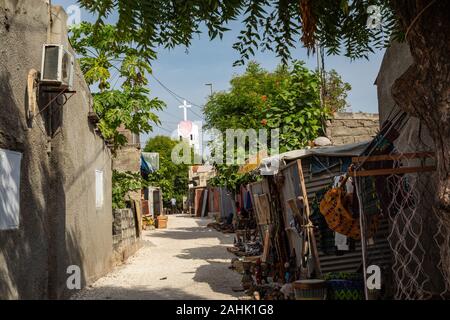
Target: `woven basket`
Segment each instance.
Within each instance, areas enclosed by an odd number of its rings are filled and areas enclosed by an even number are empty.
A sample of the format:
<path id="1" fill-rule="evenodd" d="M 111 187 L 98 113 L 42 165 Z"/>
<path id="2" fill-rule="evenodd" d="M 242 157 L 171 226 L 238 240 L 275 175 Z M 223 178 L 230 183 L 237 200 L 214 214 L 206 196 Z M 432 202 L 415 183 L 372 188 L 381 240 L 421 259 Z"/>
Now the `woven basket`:
<path id="1" fill-rule="evenodd" d="M 311 279 L 309 280 L 301 280 L 295 281 L 293 285 L 295 293 L 296 300 L 325 300 L 327 291 L 326 283 L 325 280 L 315 279 Z"/>

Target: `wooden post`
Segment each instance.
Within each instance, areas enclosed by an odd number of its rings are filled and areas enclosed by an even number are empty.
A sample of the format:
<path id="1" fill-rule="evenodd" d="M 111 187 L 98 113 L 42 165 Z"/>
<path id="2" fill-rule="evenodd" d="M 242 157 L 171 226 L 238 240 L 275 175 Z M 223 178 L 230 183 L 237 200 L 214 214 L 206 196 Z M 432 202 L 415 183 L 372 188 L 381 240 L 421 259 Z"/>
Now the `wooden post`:
<path id="1" fill-rule="evenodd" d="M 311 213 L 310 210 L 305 181 L 303 172 L 301 159 L 297 159 L 297 164 L 298 172 L 302 191 L 304 206 L 306 212 L 308 225 L 312 225 L 310 218 Z M 315 268 L 317 273 L 317 276 L 320 277 L 322 273 L 321 272 L 319 256 L 314 231 L 312 227 L 307 227 L 307 231 L 309 234 L 311 241 L 311 248 L 313 256 Z"/>

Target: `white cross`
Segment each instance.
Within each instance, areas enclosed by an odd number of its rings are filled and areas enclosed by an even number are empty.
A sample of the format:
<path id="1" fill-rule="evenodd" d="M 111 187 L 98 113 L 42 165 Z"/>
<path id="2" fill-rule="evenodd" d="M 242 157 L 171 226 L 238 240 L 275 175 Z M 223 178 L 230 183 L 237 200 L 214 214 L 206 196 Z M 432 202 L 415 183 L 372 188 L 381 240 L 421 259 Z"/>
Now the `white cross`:
<path id="1" fill-rule="evenodd" d="M 184 100 L 183 103 L 183 105 L 179 106 L 179 108 L 183 108 L 184 110 L 184 121 L 187 121 L 187 108 L 191 108 L 191 105 L 188 105 L 186 100 Z"/>

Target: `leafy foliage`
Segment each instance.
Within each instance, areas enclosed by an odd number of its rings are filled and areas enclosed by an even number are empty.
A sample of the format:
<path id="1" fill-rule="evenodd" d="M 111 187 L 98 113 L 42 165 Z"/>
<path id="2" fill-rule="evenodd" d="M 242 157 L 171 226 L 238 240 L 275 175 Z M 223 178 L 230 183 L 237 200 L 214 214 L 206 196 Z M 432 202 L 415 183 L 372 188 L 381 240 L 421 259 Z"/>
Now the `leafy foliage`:
<path id="1" fill-rule="evenodd" d="M 269 72 L 263 69 L 255 62 L 250 62 L 244 74 L 235 77 L 230 81 L 231 87 L 230 92 L 218 92 L 211 96 L 204 108 L 206 127 L 218 129 L 222 132 L 229 128 L 234 129 L 280 129 L 280 140 L 281 152 L 287 151 L 304 147 L 322 131 L 322 121 L 334 111 L 340 110 L 347 105 L 345 98 L 350 86 L 341 80 L 340 76 L 333 70 L 329 74 L 327 82 L 333 85 L 326 88 L 326 109 L 321 108 L 319 85 L 320 80 L 318 74 L 306 68 L 303 62 L 294 61 L 291 68 L 280 66 L 273 72 Z"/>
<path id="2" fill-rule="evenodd" d="M 325 107 L 321 108 L 320 97 L 320 78 L 318 74 L 306 68 L 303 62 L 294 61 L 291 67 L 279 66 L 273 73 L 263 69 L 256 62 L 250 62 L 244 74 L 235 77 L 230 81 L 231 89 L 227 92 L 218 92 L 212 95 L 204 108 L 206 127 L 210 129 L 214 128 L 224 133 L 226 129 L 280 129 L 279 138 L 280 152 L 284 152 L 305 147 L 312 140 L 322 133 L 322 123 L 332 112 L 340 109 L 346 105 L 345 97 L 347 92 L 350 88 L 348 84 L 344 83 L 334 70 L 327 75 L 328 82 L 333 84 L 326 91 Z M 212 182 L 217 185 L 227 185 L 232 189 L 243 181 L 252 181 L 253 177 L 237 173 L 238 166 L 216 165 L 218 175 Z M 235 154 L 243 151 L 236 148 Z M 214 151 L 214 146 L 210 149 Z"/>
<path id="3" fill-rule="evenodd" d="M 140 173 L 126 172 L 120 172 L 116 170 L 113 170 L 112 181 L 112 204 L 113 208 L 118 208 L 118 209 L 126 207 L 127 195 L 130 191 L 136 191 L 148 186 L 148 182 L 141 177 Z"/>
<path id="4" fill-rule="evenodd" d="M 137 0 L 133 1 L 123 0 L 78 0 L 82 5 L 90 11 L 98 14 L 98 24 L 102 25 L 105 19 L 115 10 L 119 14 L 118 29 L 122 34 L 132 37 L 141 50 L 155 53 L 152 48 L 159 46 L 171 48 L 177 45 L 190 46 L 193 36 L 199 34 L 205 27 L 210 38 L 222 37 L 227 30 L 228 23 L 239 18 L 243 20 L 243 27 L 233 47 L 239 52 L 240 58 L 234 64 L 241 65 L 253 55 L 256 50 L 264 50 L 275 51 L 285 64 L 290 57 L 290 52 L 301 40 L 308 49 L 314 50 L 316 43 L 326 48 L 329 54 L 338 54 L 342 53 L 351 58 L 367 57 L 373 49 L 385 46 L 393 31 L 399 30 L 388 0 L 262 0 L 257 1 L 237 0 Z M 367 9 L 370 5 L 376 5 L 380 7 L 383 20 L 380 28 L 366 28 L 368 17 Z"/>
<path id="5" fill-rule="evenodd" d="M 241 185 L 245 185 L 249 183 L 257 181 L 261 179 L 261 176 L 245 173 L 247 174 L 238 173 L 239 166 L 233 165 L 219 164 L 221 165 L 215 165 L 216 173 L 214 177 L 209 180 L 209 184 L 212 186 L 221 186 L 225 187 L 232 192 L 238 193 Z"/>
<path id="6" fill-rule="evenodd" d="M 148 176 L 148 182 L 152 185 L 161 187 L 164 201 L 169 202 L 171 198 L 175 198 L 178 203 L 182 203 L 182 198 L 187 194 L 188 178 L 188 166 L 185 164 L 175 164 L 171 158 L 172 149 L 180 142 L 172 139 L 170 137 L 158 135 L 148 140 L 144 150 L 146 152 L 159 152 L 159 170 L 156 171 Z"/>
<path id="7" fill-rule="evenodd" d="M 125 136 L 116 130 L 121 124 L 127 129 L 134 133 L 150 132 L 152 128 L 151 122 L 155 123 L 159 123 L 159 119 L 152 111 L 160 108 L 161 103 L 157 99 L 150 100 L 147 95 L 148 89 L 141 87 L 129 87 L 125 86 L 122 90 L 109 90 L 100 92 L 94 95 L 94 109 L 100 117 L 100 121 L 98 126 L 103 136 L 107 139 L 113 142 L 114 146 L 126 145 L 127 141 Z"/>
<path id="8" fill-rule="evenodd" d="M 81 55 L 79 59 L 81 68 L 88 84 L 92 87 L 98 86 L 99 91 L 93 93 L 94 101 L 94 110 L 99 115 L 100 121 L 98 126 L 103 136 L 112 143 L 114 149 L 127 143 L 126 137 L 117 130 L 121 124 L 135 134 L 151 132 L 152 128 L 151 123 L 159 124 L 159 118 L 152 112 L 164 108 L 164 103 L 157 98 L 149 99 L 150 91 L 147 87 L 148 83 L 147 74 L 152 71 L 148 60 L 154 57 L 151 50 L 138 49 L 133 44 L 133 37 L 129 35 L 120 35 L 116 26 L 112 25 L 105 25 L 97 26 L 83 21 L 82 25 L 72 26 L 70 41 L 75 50 Z M 121 80 L 120 89 L 113 88 Z M 112 87 L 111 82 L 115 82 Z"/>
<path id="9" fill-rule="evenodd" d="M 351 85 L 348 83 L 343 81 L 339 75 L 335 70 L 331 70 L 326 72 L 323 87 L 324 101 L 324 105 L 331 113 L 342 111 L 348 107 L 349 105 L 346 99 L 347 97 L 347 92 L 351 90 Z"/>

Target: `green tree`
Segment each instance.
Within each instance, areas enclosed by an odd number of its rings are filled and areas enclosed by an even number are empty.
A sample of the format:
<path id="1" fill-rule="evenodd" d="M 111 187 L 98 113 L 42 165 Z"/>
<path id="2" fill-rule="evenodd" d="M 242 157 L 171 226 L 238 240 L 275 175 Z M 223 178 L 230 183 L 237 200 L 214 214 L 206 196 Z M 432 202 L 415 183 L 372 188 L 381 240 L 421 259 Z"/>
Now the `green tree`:
<path id="1" fill-rule="evenodd" d="M 163 198 L 165 202 L 169 202 L 171 198 L 175 198 L 178 203 L 182 203 L 183 196 L 186 196 L 188 185 L 188 171 L 189 169 L 187 164 L 177 164 L 173 162 L 171 157 L 173 148 L 180 142 L 172 139 L 166 136 L 159 135 L 149 139 L 144 149 L 145 152 L 155 152 L 159 153 L 159 169 L 153 173 L 149 175 L 148 180 L 151 185 L 157 186 L 161 187 L 163 194 Z"/>
<path id="2" fill-rule="evenodd" d="M 279 140 L 280 152 L 284 152 L 305 147 L 312 140 L 320 134 L 323 134 L 322 123 L 334 111 L 346 105 L 345 98 L 348 87 L 335 71 L 329 74 L 328 79 L 333 79 L 333 87 L 328 90 L 327 103 L 323 109 L 320 102 L 320 79 L 318 74 L 306 68 L 303 62 L 294 61 L 291 67 L 280 66 L 273 72 L 266 71 L 253 61 L 249 63 L 244 74 L 236 76 L 230 81 L 231 89 L 226 92 L 219 92 L 212 95 L 204 108 L 206 127 L 210 129 L 214 128 L 224 133 L 226 129 L 280 129 Z M 238 166 L 216 165 L 218 175 L 212 182 L 218 185 L 226 185 L 233 189 L 242 182 L 252 180 L 248 175 L 238 173 Z M 248 155 L 248 148 L 244 150 L 235 150 L 235 153 L 244 152 Z M 270 139 L 270 131 L 268 135 Z"/>
<path id="3" fill-rule="evenodd" d="M 96 26 L 87 22 L 71 27 L 71 34 L 70 41 L 73 47 L 79 55 L 80 66 L 86 81 L 93 91 L 94 105 L 94 110 L 100 118 L 98 126 L 104 138 L 111 142 L 114 150 L 120 146 L 126 144 L 126 137 L 116 130 L 122 125 L 133 133 L 137 134 L 150 132 L 152 128 L 151 123 L 159 124 L 159 119 L 152 111 L 161 110 L 165 104 L 159 99 L 149 97 L 148 81 L 147 76 L 151 71 L 149 60 L 153 55 L 150 50 L 137 49 L 133 44 L 133 37 L 125 35 L 119 35 L 117 27 L 113 25 Z M 121 82 L 120 88 L 115 88 L 117 82 Z"/>
<path id="4" fill-rule="evenodd" d="M 140 190 L 145 187 L 149 186 L 149 182 L 142 178 L 141 173 L 125 172 L 120 172 L 116 170 L 113 170 L 112 179 L 112 208 L 126 208 L 128 199 L 129 201 L 128 195 L 130 191 L 135 191 Z"/>
<path id="5" fill-rule="evenodd" d="M 110 142 L 114 151 L 119 147 L 127 143 L 126 137 L 117 130 L 122 125 L 133 133 L 137 134 L 150 132 L 152 128 L 151 123 L 159 124 L 159 118 L 152 112 L 164 108 L 163 102 L 156 98 L 149 98 L 150 91 L 147 86 L 148 85 L 147 74 L 151 72 L 149 60 L 152 56 L 151 50 L 138 49 L 132 44 L 133 38 L 129 35 L 119 35 L 116 26 L 112 25 L 95 26 L 89 23 L 84 22 L 71 28 L 70 42 L 79 55 L 80 66 L 86 81 L 93 92 L 94 103 L 93 107 L 99 118 L 98 127 L 103 137 Z M 125 208 L 128 193 L 142 188 L 148 184 L 139 173 L 125 172 L 121 173 L 114 170 L 112 180 L 112 204 L 114 208 Z M 114 88 L 119 81 L 121 82 L 120 88 Z"/>
<path id="6" fill-rule="evenodd" d="M 301 42 L 311 51 L 318 45 L 324 47 L 328 54 L 344 54 L 352 59 L 366 57 L 377 48 L 384 48 L 393 35 L 398 39 L 406 41 L 410 48 L 414 62 L 403 75 L 396 80 L 391 89 L 396 103 L 400 108 L 423 121 L 430 132 L 436 146 L 438 178 L 437 188 L 438 210 L 442 216 L 450 217 L 450 127 L 449 106 L 450 42 L 448 38 L 450 31 L 450 1 L 436 0 L 342 0 L 338 1 L 322 0 L 265 0 L 257 1 L 235 0 L 190 0 L 184 1 L 168 0 L 104 1 L 78 0 L 89 10 L 98 14 L 99 23 L 115 10 L 119 13 L 118 29 L 122 33 L 135 35 L 135 39 L 141 48 L 150 48 L 158 46 L 173 47 L 180 44 L 188 47 L 194 35 L 205 25 L 210 38 L 222 37 L 228 23 L 242 17 L 244 26 L 234 46 L 241 56 L 240 65 L 258 50 L 274 50 L 285 62 L 289 59 L 291 50 Z M 376 5 L 380 10 L 379 16 L 370 11 L 371 5 Z M 446 225 L 450 230 L 450 222 Z"/>
<path id="7" fill-rule="evenodd" d="M 333 69 L 325 73 L 325 78 L 323 82 L 322 90 L 323 94 L 323 103 L 326 108 L 332 113 L 336 112 L 343 111 L 350 106 L 347 101 L 347 97 L 348 93 L 351 89 L 351 85 L 348 83 L 343 81 L 337 72 Z"/>

